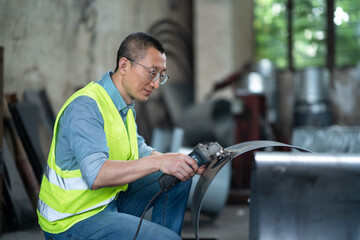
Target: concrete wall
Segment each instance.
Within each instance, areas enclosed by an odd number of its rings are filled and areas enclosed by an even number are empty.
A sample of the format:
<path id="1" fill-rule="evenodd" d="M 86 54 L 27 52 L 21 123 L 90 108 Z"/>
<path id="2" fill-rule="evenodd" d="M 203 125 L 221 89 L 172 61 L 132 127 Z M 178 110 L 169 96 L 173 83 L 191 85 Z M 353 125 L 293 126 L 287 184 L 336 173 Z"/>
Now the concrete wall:
<path id="1" fill-rule="evenodd" d="M 0 22 L 2 30 L 0 34 L 0 45 L 4 46 L 5 50 L 5 93 L 10 93 L 14 92 L 20 95 L 26 89 L 46 88 L 51 97 L 52 102 L 56 108 L 59 108 L 60 102 L 73 91 L 78 86 L 86 83 L 93 70 L 89 66 L 94 63 L 94 42 L 92 38 L 93 27 L 96 23 L 95 14 L 90 13 L 90 6 L 84 6 L 86 1 L 71 2 L 73 1 L 6 1 L 4 0 L 0 2 L 1 19 Z"/>
<path id="2" fill-rule="evenodd" d="M 177 1 L 155 0 L 148 1 L 132 0 L 101 0 L 96 1 L 90 0 L 0 0 L 0 45 L 5 48 L 4 66 L 5 76 L 4 89 L 5 93 L 15 93 L 21 98 L 25 89 L 36 89 L 45 88 L 48 93 L 55 112 L 59 110 L 66 98 L 70 96 L 75 90 L 89 82 L 98 80 L 104 72 L 115 69 L 116 52 L 122 39 L 131 32 L 138 31 L 147 31 L 150 25 L 159 19 L 167 17 L 176 18 L 180 24 L 189 25 L 189 17 L 182 17 L 188 8 L 189 1 Z M 193 15 L 191 11 L 188 15 Z"/>
<path id="3" fill-rule="evenodd" d="M 197 0 L 194 9 L 194 18 L 195 60 L 195 77 L 196 81 L 195 86 L 195 91 L 196 101 L 200 102 L 207 98 L 212 89 L 213 84 L 223 79 L 235 71 L 241 68 L 244 63 L 253 59 L 253 48 L 252 19 L 252 0 L 245 0 L 241 1 L 233 0 L 224 0 L 220 1 L 212 0 Z M 220 92 L 218 97 L 230 97 L 232 93 L 230 89 Z"/>

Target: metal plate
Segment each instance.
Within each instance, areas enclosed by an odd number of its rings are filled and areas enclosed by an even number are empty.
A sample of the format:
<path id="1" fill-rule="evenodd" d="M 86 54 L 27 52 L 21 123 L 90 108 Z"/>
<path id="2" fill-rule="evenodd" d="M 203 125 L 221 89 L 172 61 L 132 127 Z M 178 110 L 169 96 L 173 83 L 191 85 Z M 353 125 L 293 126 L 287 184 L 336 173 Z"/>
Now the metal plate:
<path id="1" fill-rule="evenodd" d="M 252 207 L 258 210 L 258 215 L 253 222 L 258 228 L 254 239 L 264 240 L 287 239 L 311 239 L 316 240 L 360 239 L 360 155 L 321 154 L 258 152 L 255 156 L 255 174 L 257 179 L 255 187 L 257 191 L 257 205 Z"/>

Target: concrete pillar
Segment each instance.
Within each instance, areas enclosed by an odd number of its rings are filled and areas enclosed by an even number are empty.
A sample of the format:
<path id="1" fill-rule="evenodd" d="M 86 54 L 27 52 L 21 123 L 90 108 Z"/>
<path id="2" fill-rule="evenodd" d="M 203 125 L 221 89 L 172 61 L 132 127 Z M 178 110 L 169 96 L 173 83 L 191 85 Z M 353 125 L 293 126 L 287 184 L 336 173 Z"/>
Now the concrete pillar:
<path id="1" fill-rule="evenodd" d="M 213 84 L 240 68 L 246 61 L 252 60 L 253 56 L 252 12 L 253 10 L 253 5 L 251 0 L 245 0 L 241 1 L 233 0 L 224 0 L 220 1 L 210 0 L 196 0 L 194 8 L 194 27 L 195 61 L 195 97 L 196 101 L 203 101 L 211 91 Z M 221 96 L 229 96 L 230 92 L 226 91 Z"/>

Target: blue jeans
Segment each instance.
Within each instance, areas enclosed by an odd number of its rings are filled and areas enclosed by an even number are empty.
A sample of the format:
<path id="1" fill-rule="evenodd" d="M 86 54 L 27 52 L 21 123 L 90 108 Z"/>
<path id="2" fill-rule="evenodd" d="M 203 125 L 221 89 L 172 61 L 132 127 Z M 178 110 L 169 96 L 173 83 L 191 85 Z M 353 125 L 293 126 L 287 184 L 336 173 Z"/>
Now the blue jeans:
<path id="1" fill-rule="evenodd" d="M 127 191 L 120 193 L 116 200 L 110 203 L 105 210 L 97 214 L 74 225 L 66 231 L 58 234 L 44 233 L 46 239 L 72 240 L 89 239 L 133 239 L 139 223 L 141 215 L 149 201 L 160 189 L 157 179 L 162 173 L 158 172 L 142 178 L 130 184 Z M 174 239 L 179 240 L 181 235 L 183 221 L 191 185 L 191 180 L 180 183 L 168 191 L 163 193 L 157 198 L 153 204 L 152 218 L 151 221 L 143 220 L 137 240 L 154 239 Z"/>

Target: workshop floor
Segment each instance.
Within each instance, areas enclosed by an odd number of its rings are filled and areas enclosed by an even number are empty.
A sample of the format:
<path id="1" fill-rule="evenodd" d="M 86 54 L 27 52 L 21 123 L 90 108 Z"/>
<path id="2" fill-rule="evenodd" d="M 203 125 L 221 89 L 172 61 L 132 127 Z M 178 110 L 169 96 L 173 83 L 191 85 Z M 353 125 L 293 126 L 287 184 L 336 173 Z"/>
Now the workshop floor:
<path id="1" fill-rule="evenodd" d="M 248 240 L 249 218 L 249 209 L 248 205 L 227 205 L 222 211 L 219 217 L 212 221 L 209 216 L 203 215 L 200 216 L 199 229 L 199 234 L 200 240 Z M 43 240 L 44 238 L 42 233 L 39 228 L 36 228 L 25 231 L 21 231 L 3 234 L 0 238 L 2 240 L 21 240 L 25 239 L 30 240 Z M 191 222 L 191 217 L 190 212 L 186 212 L 184 222 L 183 232 L 182 236 L 184 240 L 190 240 L 195 239 Z"/>
<path id="2" fill-rule="evenodd" d="M 210 217 L 203 215 L 200 216 L 199 227 L 199 234 L 200 240 L 249 240 L 249 205 L 227 205 L 221 212 L 220 216 L 216 219 L 212 221 Z M 186 212 L 184 221 L 183 230 L 182 236 L 184 240 L 190 240 L 195 239 L 193 229 L 191 222 L 191 216 L 190 212 Z"/>

